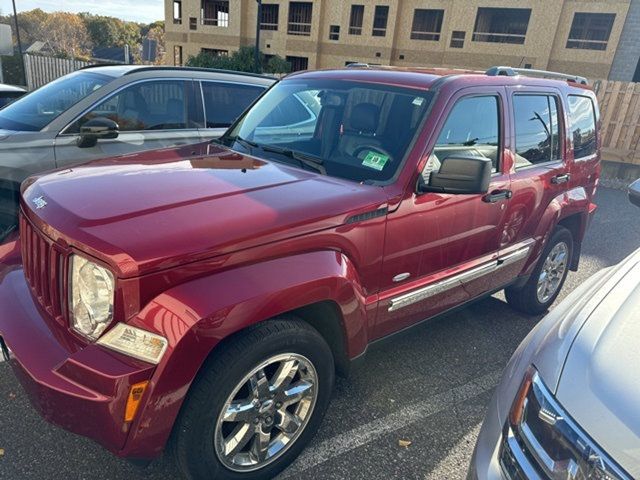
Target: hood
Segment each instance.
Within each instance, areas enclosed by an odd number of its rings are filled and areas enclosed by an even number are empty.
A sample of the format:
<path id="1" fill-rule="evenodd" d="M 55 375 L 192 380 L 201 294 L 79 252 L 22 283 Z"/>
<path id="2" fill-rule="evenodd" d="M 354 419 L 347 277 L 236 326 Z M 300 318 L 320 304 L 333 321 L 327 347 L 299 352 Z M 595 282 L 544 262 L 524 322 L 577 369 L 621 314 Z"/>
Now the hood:
<path id="1" fill-rule="evenodd" d="M 640 389 L 640 255 L 636 254 L 621 265 L 625 273 L 591 313 L 575 338 L 568 354 L 555 396 L 566 410 L 595 441 L 634 478 L 640 478 L 640 410 L 638 406 Z"/>
<path id="2" fill-rule="evenodd" d="M 54 240 L 74 246 L 109 263 L 120 277 L 131 277 L 279 240 L 341 225 L 351 215 L 371 207 L 377 208 L 384 205 L 385 199 L 382 189 L 339 180 L 234 152 L 218 145 L 208 145 L 206 155 L 192 156 L 193 147 L 159 150 L 102 160 L 28 180 L 23 186 L 23 208 L 35 224 Z"/>

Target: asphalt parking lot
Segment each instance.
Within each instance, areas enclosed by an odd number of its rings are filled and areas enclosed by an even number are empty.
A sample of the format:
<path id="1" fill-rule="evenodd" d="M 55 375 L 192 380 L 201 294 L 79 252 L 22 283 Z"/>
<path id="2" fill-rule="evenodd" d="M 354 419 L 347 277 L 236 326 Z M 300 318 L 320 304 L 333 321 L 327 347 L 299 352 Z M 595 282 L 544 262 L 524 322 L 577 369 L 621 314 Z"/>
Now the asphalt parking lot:
<path id="1" fill-rule="evenodd" d="M 348 380 L 338 379 L 333 400 L 322 427 L 312 444 L 294 464 L 281 475 L 281 479 L 373 479 L 458 479 L 464 477 L 486 405 L 505 365 L 514 349 L 539 319 L 523 316 L 511 310 L 499 294 L 459 312 L 421 326 L 372 351 L 361 368 Z M 112 456 L 90 441 L 51 426 L 36 416 L 7 364 L 0 364 L 0 479 L 175 479 L 177 475 L 167 460 L 161 459 L 142 470 Z M 586 238 L 579 272 L 570 274 L 560 298 L 601 268 L 617 263 L 640 246 L 640 210 L 629 204 L 624 192 L 602 188 L 597 195 L 599 210 Z M 400 439 L 412 442 L 408 447 L 399 446 Z"/>

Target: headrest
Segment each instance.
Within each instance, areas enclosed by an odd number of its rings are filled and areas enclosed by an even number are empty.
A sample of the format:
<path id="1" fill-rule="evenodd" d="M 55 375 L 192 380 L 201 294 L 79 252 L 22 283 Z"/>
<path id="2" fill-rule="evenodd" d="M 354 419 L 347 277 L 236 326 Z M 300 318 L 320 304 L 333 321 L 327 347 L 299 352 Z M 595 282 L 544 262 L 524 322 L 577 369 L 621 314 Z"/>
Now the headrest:
<path id="1" fill-rule="evenodd" d="M 374 104 L 368 103 L 363 103 L 355 105 L 351 110 L 350 123 L 351 129 L 365 133 L 374 133 L 377 131 L 378 127 L 380 112 L 379 107 Z"/>

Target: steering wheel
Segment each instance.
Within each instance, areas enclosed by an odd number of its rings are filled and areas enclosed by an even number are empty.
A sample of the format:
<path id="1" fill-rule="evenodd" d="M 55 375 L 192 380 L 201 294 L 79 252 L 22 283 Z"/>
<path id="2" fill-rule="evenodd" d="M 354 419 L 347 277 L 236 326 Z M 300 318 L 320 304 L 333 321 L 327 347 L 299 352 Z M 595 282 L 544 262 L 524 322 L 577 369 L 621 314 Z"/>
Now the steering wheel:
<path id="1" fill-rule="evenodd" d="M 366 151 L 372 151 L 383 155 L 387 157 L 392 161 L 393 157 L 389 152 L 382 148 L 378 146 L 368 145 L 363 145 L 356 148 L 351 156 L 361 159 L 365 158 L 360 158 L 360 154 Z"/>

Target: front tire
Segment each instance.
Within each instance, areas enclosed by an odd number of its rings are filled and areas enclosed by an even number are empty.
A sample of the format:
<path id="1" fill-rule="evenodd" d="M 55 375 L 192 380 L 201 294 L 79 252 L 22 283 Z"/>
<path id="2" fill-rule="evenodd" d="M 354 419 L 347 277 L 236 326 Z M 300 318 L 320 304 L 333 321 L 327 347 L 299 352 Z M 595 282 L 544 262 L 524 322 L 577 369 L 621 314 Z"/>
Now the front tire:
<path id="1" fill-rule="evenodd" d="M 251 328 L 232 340 L 206 362 L 190 391 L 175 426 L 172 440 L 177 463 L 187 478 L 196 480 L 205 479 L 223 479 L 246 480 L 272 478 L 289 465 L 299 454 L 317 431 L 329 403 L 334 381 L 334 360 L 329 346 L 315 329 L 300 320 L 284 318 L 271 320 Z"/>
<path id="2" fill-rule="evenodd" d="M 542 314 L 553 304 L 561 290 L 566 278 L 573 253 L 573 238 L 569 230 L 559 225 L 554 231 L 529 279 L 523 287 L 510 287 L 505 290 L 505 295 L 508 303 L 517 310 L 527 314 L 536 315 Z"/>

